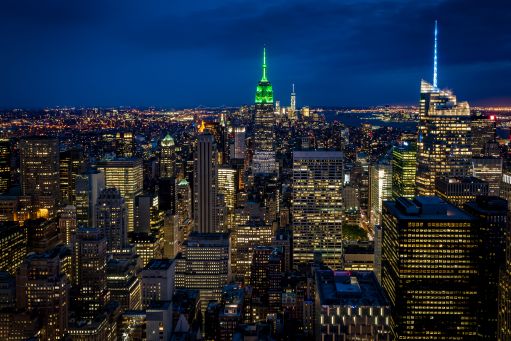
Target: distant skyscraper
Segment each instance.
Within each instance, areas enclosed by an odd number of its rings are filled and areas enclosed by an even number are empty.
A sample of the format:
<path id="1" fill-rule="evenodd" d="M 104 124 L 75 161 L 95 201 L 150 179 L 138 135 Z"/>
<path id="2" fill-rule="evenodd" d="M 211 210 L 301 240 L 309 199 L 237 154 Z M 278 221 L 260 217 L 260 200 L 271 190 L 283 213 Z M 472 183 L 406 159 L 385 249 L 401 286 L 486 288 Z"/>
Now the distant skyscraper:
<path id="1" fill-rule="evenodd" d="M 78 228 L 73 253 L 74 280 L 75 284 L 72 290 L 75 290 L 74 298 L 77 304 L 76 309 L 80 317 L 86 319 L 93 319 L 109 300 L 109 293 L 107 289 L 106 276 L 107 248 L 107 240 L 103 235 L 101 229 L 89 228 Z"/>
<path id="2" fill-rule="evenodd" d="M 194 215 L 195 231 L 206 233 L 207 232 L 218 232 L 219 224 L 217 212 L 217 183 L 218 179 L 217 150 L 215 140 L 212 134 L 206 133 L 199 135 L 194 160 Z"/>
<path id="3" fill-rule="evenodd" d="M 236 205 L 236 195 L 237 197 L 236 188 L 236 170 L 230 167 L 226 166 L 219 166 L 218 169 L 218 185 L 219 205 L 221 205 L 224 210 L 225 214 L 223 224 L 225 229 L 232 229 L 234 226 L 234 212 Z"/>
<path id="4" fill-rule="evenodd" d="M 20 139 L 20 157 L 21 187 L 23 195 L 32 197 L 34 209 L 38 214 L 38 216 L 44 217 L 49 215 L 53 215 L 56 203 L 60 198 L 59 171 L 59 144 L 57 139 L 44 137 L 28 137 Z"/>
<path id="5" fill-rule="evenodd" d="M 441 178 L 437 178 L 435 190 L 437 195 L 441 198 L 455 205 L 461 209 L 465 203 L 475 200 L 477 196 L 488 196 L 488 183 L 478 178 L 472 177 L 443 177 Z"/>
<path id="6" fill-rule="evenodd" d="M 393 148 L 392 155 L 392 194 L 393 198 L 404 197 L 411 199 L 415 196 L 416 184 L 416 147 L 414 144 L 406 143 L 402 143 L 402 144 Z"/>
<path id="7" fill-rule="evenodd" d="M 96 221 L 95 208 L 99 194 L 105 187 L 105 173 L 101 171 L 93 169 L 90 169 L 83 173 L 77 176 L 76 183 L 75 201 L 77 212 L 77 226 L 82 227 L 96 227 Z"/>
<path id="8" fill-rule="evenodd" d="M 471 145 L 470 110 L 467 102 L 457 103 L 456 97 L 449 90 L 441 90 L 422 80 L 421 85 L 421 96 L 419 113 L 420 119 L 418 130 L 417 173 L 417 187 L 419 195 L 434 195 L 435 180 L 441 176 L 465 176 L 470 173 Z"/>
<path id="9" fill-rule="evenodd" d="M 11 148 L 9 139 L 0 139 L 0 193 L 6 193 L 10 187 L 11 181 Z"/>
<path id="10" fill-rule="evenodd" d="M 128 231 L 134 231 L 135 221 L 134 213 L 135 207 L 135 196 L 142 194 L 143 186 L 143 175 L 142 160 L 135 158 L 131 158 L 127 159 L 121 159 L 105 160 L 97 163 L 97 168 L 105 173 L 105 188 L 117 188 L 126 202 L 128 214 Z"/>
<path id="11" fill-rule="evenodd" d="M 489 187 L 489 196 L 500 196 L 500 187 L 502 178 L 503 166 L 503 162 L 502 158 L 492 157 L 476 157 L 472 159 L 472 166 L 473 176 L 478 178 L 487 182 Z"/>
<path id="12" fill-rule="evenodd" d="M 341 191 L 343 183 L 343 153 L 334 151 L 313 151 L 309 152 L 293 152 L 293 195 L 292 206 L 293 228 L 293 245 L 294 261 L 298 263 L 312 261 L 314 252 L 320 252 L 325 263 L 334 267 L 339 265 L 342 249 L 342 204 Z"/>
<path id="13" fill-rule="evenodd" d="M 255 115 L 254 130 L 255 134 L 254 143 L 253 170 L 253 174 L 271 174 L 276 172 L 275 145 L 275 133 L 274 128 L 276 121 L 274 112 L 273 95 L 272 85 L 267 78 L 266 51 L 264 48 L 263 55 L 263 63 L 262 67 L 263 73 L 262 77 L 258 84 L 255 99 Z"/>
<path id="14" fill-rule="evenodd" d="M 436 197 L 417 197 L 414 201 L 404 198 L 385 202 L 382 223 L 383 240 L 382 247 L 382 267 L 381 282 L 390 300 L 392 316 L 390 322 L 394 339 L 422 340 L 429 338 L 433 335 L 435 340 L 476 340 L 479 327 L 479 286 L 480 282 L 478 250 L 479 238 L 475 225 L 476 219 L 458 208 Z"/>
<path id="15" fill-rule="evenodd" d="M 107 251 L 115 253 L 123 250 L 128 246 L 127 233 L 127 211 L 124 199 L 116 188 L 106 188 L 99 195 L 95 209 L 96 221 L 97 227 L 107 239 Z"/>
<path id="16" fill-rule="evenodd" d="M 292 112 L 296 112 L 296 99 L 295 86 L 296 85 L 292 84 L 292 90 L 290 104 L 290 108 Z"/>
<path id="17" fill-rule="evenodd" d="M 369 217 L 371 226 L 381 223 L 381 217 L 383 202 L 392 198 L 392 166 L 388 160 L 383 160 L 370 166 L 369 175 Z"/>
<path id="18" fill-rule="evenodd" d="M 59 163 L 60 179 L 60 188 L 62 200 L 70 204 L 74 204 L 76 192 L 76 177 L 83 172 L 85 161 L 82 149 L 74 148 L 60 153 Z"/>
<path id="19" fill-rule="evenodd" d="M 238 159 L 244 159 L 246 155 L 246 143 L 245 139 L 246 135 L 246 128 L 244 127 L 235 127 L 233 128 L 234 136 L 234 151 L 235 152 L 231 153 L 231 158 Z"/>
<path id="20" fill-rule="evenodd" d="M 175 143 L 173 138 L 168 133 L 161 142 L 160 161 L 160 177 L 165 178 L 173 177 L 175 174 Z"/>
<path id="21" fill-rule="evenodd" d="M 68 205 L 62 209 L 59 219 L 59 228 L 61 236 L 61 241 L 65 243 L 67 246 L 72 247 L 72 239 L 77 227 L 77 220 L 76 207 L 72 205 Z"/>

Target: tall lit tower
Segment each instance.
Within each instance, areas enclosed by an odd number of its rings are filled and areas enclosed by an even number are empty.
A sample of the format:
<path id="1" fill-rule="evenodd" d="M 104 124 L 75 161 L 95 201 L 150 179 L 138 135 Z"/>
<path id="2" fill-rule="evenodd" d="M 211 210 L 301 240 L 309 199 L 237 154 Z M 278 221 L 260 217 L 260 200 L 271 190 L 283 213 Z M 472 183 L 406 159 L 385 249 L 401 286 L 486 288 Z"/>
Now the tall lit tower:
<path id="1" fill-rule="evenodd" d="M 292 90 L 290 103 L 291 111 L 294 112 L 296 111 L 296 97 L 295 88 L 295 84 L 292 84 Z"/>
<path id="2" fill-rule="evenodd" d="M 271 174 L 276 172 L 275 153 L 274 141 L 275 139 L 275 134 L 274 130 L 275 120 L 273 100 L 273 91 L 272 86 L 267 77 L 266 51 L 264 48 L 263 53 L 262 76 L 256 89 L 255 104 L 255 139 L 253 163 L 253 170 L 254 174 Z"/>
<path id="3" fill-rule="evenodd" d="M 173 177 L 174 173 L 175 163 L 174 159 L 175 143 L 173 139 L 168 133 L 161 142 L 160 166 L 160 177 L 165 178 Z"/>

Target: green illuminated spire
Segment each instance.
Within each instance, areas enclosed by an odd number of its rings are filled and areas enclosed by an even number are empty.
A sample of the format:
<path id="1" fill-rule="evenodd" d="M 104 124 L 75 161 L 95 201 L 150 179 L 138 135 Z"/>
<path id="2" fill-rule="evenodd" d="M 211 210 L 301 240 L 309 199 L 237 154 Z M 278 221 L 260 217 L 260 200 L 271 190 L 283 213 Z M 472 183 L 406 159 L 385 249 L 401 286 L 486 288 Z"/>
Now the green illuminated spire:
<path id="1" fill-rule="evenodd" d="M 263 62 L 262 67 L 263 73 L 261 81 L 267 81 L 266 73 L 267 69 L 266 60 L 266 50 L 267 49 L 263 48 Z"/>
<path id="2" fill-rule="evenodd" d="M 256 90 L 255 103 L 258 104 L 273 104 L 273 92 L 271 83 L 268 81 L 267 76 L 266 52 L 266 50 L 264 47 L 263 52 L 262 77 L 259 83 Z"/>

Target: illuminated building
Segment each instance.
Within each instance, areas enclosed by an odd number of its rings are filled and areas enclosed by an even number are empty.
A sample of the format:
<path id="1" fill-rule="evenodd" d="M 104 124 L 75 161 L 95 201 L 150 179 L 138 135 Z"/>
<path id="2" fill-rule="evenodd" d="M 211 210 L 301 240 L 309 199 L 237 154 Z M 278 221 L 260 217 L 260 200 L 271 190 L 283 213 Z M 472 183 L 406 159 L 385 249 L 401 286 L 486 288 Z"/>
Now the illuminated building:
<path id="1" fill-rule="evenodd" d="M 455 205 L 461 209 L 465 203 L 475 200 L 477 196 L 484 196 L 488 195 L 488 183 L 478 178 L 472 177 L 454 177 L 448 178 L 442 177 L 436 179 L 436 194 L 441 198 Z"/>
<path id="2" fill-rule="evenodd" d="M 217 155 L 216 144 L 213 136 L 207 131 L 198 137 L 198 141 L 194 159 L 194 218 L 195 226 L 194 231 L 205 233 L 210 232 L 218 232 L 219 226 L 217 211 L 217 178 L 218 174 L 217 165 Z"/>
<path id="3" fill-rule="evenodd" d="M 488 195 L 493 196 L 499 196 L 500 192 L 500 188 L 502 176 L 503 166 L 503 162 L 502 158 L 486 157 L 477 157 L 472 159 L 472 175 L 477 178 L 478 178 L 487 182 L 489 187 L 488 191 Z"/>
<path id="4" fill-rule="evenodd" d="M 91 320 L 95 318 L 97 313 L 105 306 L 109 299 L 109 293 L 107 289 L 106 271 L 107 267 L 107 240 L 103 235 L 101 229 L 91 228 L 86 228 L 80 227 L 76 233 L 76 238 L 73 250 L 74 283 L 73 290 L 75 291 L 73 296 L 76 303 L 76 309 L 79 316 L 84 319 Z"/>
<path id="5" fill-rule="evenodd" d="M 247 222 L 246 224 L 240 224 L 235 227 L 232 233 L 232 273 L 238 278 L 247 282 L 250 277 L 250 268 L 252 261 L 253 251 L 256 246 L 271 246 L 272 230 L 271 226 Z"/>
<path id="6" fill-rule="evenodd" d="M 308 152 L 293 152 L 293 195 L 292 206 L 293 228 L 293 260 L 298 263 L 312 261 L 314 252 L 320 252 L 326 264 L 334 267 L 339 265 L 342 248 L 342 203 L 341 192 L 343 181 L 343 153 L 334 151 L 312 151 Z"/>
<path id="7" fill-rule="evenodd" d="M 183 222 L 192 218 L 192 209 L 191 190 L 188 181 L 182 179 L 177 183 L 176 188 L 176 194 L 175 192 L 176 198 L 175 200 L 176 204 L 176 214 L 179 218 L 179 224 L 185 223 Z M 185 238 L 187 235 L 185 233 Z"/>
<path id="8" fill-rule="evenodd" d="M 232 229 L 234 226 L 234 210 L 236 206 L 236 170 L 227 166 L 219 166 L 218 169 L 218 177 L 217 181 L 218 185 L 217 192 L 219 196 L 219 200 L 225 210 L 225 216 L 224 223 L 225 229 Z"/>
<path id="9" fill-rule="evenodd" d="M 272 239 L 271 245 L 275 248 L 280 250 L 282 252 L 284 259 L 284 271 L 290 271 L 293 267 L 293 258 L 292 260 L 293 252 L 293 234 L 291 229 L 283 228 L 279 228 L 275 233 L 274 237 Z M 264 245 L 263 243 L 259 245 Z"/>
<path id="10" fill-rule="evenodd" d="M 147 233 L 138 232 L 130 234 L 130 243 L 135 245 L 135 252 L 140 258 L 142 262 L 142 266 L 144 267 L 148 264 L 150 260 L 155 259 L 161 259 L 163 251 L 163 243 L 162 238 L 158 235 L 151 233 Z"/>
<path id="11" fill-rule="evenodd" d="M 142 294 L 142 304 L 144 308 L 149 307 L 150 303 L 154 301 L 168 301 L 172 300 L 175 284 L 175 263 L 173 259 L 152 259 L 144 268 L 141 272 Z"/>
<path id="12" fill-rule="evenodd" d="M 116 143 L 116 155 L 122 158 L 129 158 L 133 157 L 133 153 L 134 149 L 133 144 L 133 133 L 131 132 L 117 132 L 116 135 L 115 139 Z"/>
<path id="13" fill-rule="evenodd" d="M 175 143 L 173 138 L 168 134 L 161 140 L 160 163 L 160 178 L 167 178 L 175 176 Z"/>
<path id="14" fill-rule="evenodd" d="M 59 145 L 58 140 L 54 138 L 38 137 L 25 137 L 20 140 L 20 161 L 21 183 L 22 195 L 31 197 L 33 201 L 33 213 L 37 213 L 41 217 L 47 217 L 54 214 L 55 204 L 60 200 L 59 169 Z"/>
<path id="15" fill-rule="evenodd" d="M 419 195 L 434 195 L 435 182 L 438 177 L 445 176 L 451 177 L 468 175 L 470 171 L 470 160 L 472 156 L 471 145 L 470 110 L 467 102 L 458 103 L 453 93 L 447 90 L 440 90 L 436 87 L 422 80 L 421 85 L 421 95 L 419 113 L 420 117 L 417 147 L 417 167 L 416 182 Z"/>
<path id="16" fill-rule="evenodd" d="M 315 340 L 363 340 L 386 341 L 391 340 L 389 321 L 390 313 L 390 305 L 381 287 L 372 271 L 344 271 L 318 270 L 315 274 L 316 278 L 315 315 Z"/>
<path id="17" fill-rule="evenodd" d="M 245 311 L 245 292 L 243 288 L 235 284 L 225 285 L 222 291 L 222 297 L 220 302 L 210 302 L 205 315 L 205 340 L 231 341 L 234 333 L 239 325 L 243 322 Z"/>
<path id="18" fill-rule="evenodd" d="M 125 202 L 116 188 L 106 188 L 100 192 L 95 208 L 96 222 L 96 226 L 106 238 L 107 242 L 107 250 L 111 253 L 116 253 L 120 252 L 126 248 L 128 244 L 127 235 L 127 211 Z"/>
<path id="19" fill-rule="evenodd" d="M 464 205 L 464 209 L 478 219 L 478 232 L 481 239 L 480 252 L 481 261 L 480 274 L 482 279 L 478 299 L 482 302 L 480 311 L 478 315 L 480 319 L 479 326 L 479 331 L 483 339 L 493 340 L 497 340 L 497 331 L 499 279 L 499 271 L 505 266 L 506 260 L 506 240 L 509 234 L 508 227 L 508 218 L 507 201 L 503 199 L 493 196 L 479 196 L 473 201 L 469 202 Z"/>
<path id="20" fill-rule="evenodd" d="M 292 89 L 290 103 L 290 113 L 291 115 L 295 115 L 296 111 L 296 97 L 295 88 L 295 84 L 292 84 Z"/>
<path id="21" fill-rule="evenodd" d="M 488 142 L 494 141 L 496 133 L 496 123 L 497 123 L 495 115 L 487 115 L 477 112 L 472 115 L 471 120 L 471 129 L 473 138 L 472 143 L 472 148 L 473 156 L 476 157 L 485 156 L 485 148 Z"/>
<path id="22" fill-rule="evenodd" d="M 374 242 L 370 241 L 358 241 L 356 242 L 345 242 L 345 245 L 343 247 L 343 254 L 341 260 L 341 269 L 348 271 L 373 271 L 374 267 L 375 251 Z"/>
<path id="23" fill-rule="evenodd" d="M 511 233 L 508 233 L 506 244 L 506 261 L 500 273 L 499 283 L 498 302 L 497 334 L 498 340 L 507 340 L 511 339 Z"/>
<path id="24" fill-rule="evenodd" d="M 67 245 L 70 246 L 72 245 L 72 239 L 77 227 L 77 216 L 76 207 L 72 205 L 66 205 L 62 210 L 61 214 L 60 214 L 58 223 L 61 236 L 60 240 Z"/>
<path id="25" fill-rule="evenodd" d="M 391 328 L 395 339 L 425 339 L 431 337 L 437 340 L 459 340 L 476 339 L 478 331 L 478 300 L 481 293 L 477 288 L 480 282 L 478 253 L 479 239 L 474 217 L 437 197 L 419 197 L 412 200 L 400 197 L 394 202 L 388 201 L 384 203 L 382 226 L 382 265 L 381 282 L 390 300 L 391 310 Z"/>
<path id="26" fill-rule="evenodd" d="M 369 173 L 369 217 L 371 226 L 381 223 L 381 214 L 383 201 L 392 199 L 392 165 L 387 160 L 383 160 L 375 164 L 370 166 Z"/>
<path id="27" fill-rule="evenodd" d="M 178 216 L 167 213 L 164 218 L 163 235 L 163 258 L 173 258 L 181 251 L 181 247 L 184 240 L 183 234 L 183 230 L 178 221 Z"/>
<path id="28" fill-rule="evenodd" d="M 147 341 L 151 341 L 170 340 L 172 333 L 172 304 L 170 300 L 168 301 L 152 301 L 150 305 L 146 308 L 146 329 Z"/>
<path id="29" fill-rule="evenodd" d="M 70 339 L 78 341 L 94 341 L 98 340 L 107 341 L 117 341 L 118 339 L 117 333 L 119 328 L 118 324 L 120 319 L 121 314 L 120 303 L 111 300 L 104 308 L 103 307 L 92 320 L 86 321 L 73 321 L 69 324 L 68 333 Z"/>
<path id="30" fill-rule="evenodd" d="M 0 193 L 6 193 L 11 185 L 11 147 L 9 139 L 0 139 Z"/>
<path id="31" fill-rule="evenodd" d="M 51 219 L 38 218 L 38 219 L 25 220 L 24 225 L 24 229 L 26 229 L 27 237 L 27 252 L 37 252 L 41 253 L 49 250 L 55 247 L 61 242 L 59 233 L 57 220 Z"/>
<path id="32" fill-rule="evenodd" d="M 416 145 L 406 142 L 394 147 L 392 151 L 392 197 L 395 199 L 399 197 L 404 197 L 411 199 L 415 196 L 416 184 Z"/>
<path id="33" fill-rule="evenodd" d="M 107 288 L 110 293 L 111 300 L 119 302 L 122 310 L 141 309 L 141 283 L 138 274 L 138 270 L 137 261 L 133 259 L 117 259 L 113 258 L 108 260 L 107 265 Z"/>
<path id="34" fill-rule="evenodd" d="M 184 272 L 175 277 L 181 276 L 183 279 L 183 287 L 193 289 L 199 289 L 202 308 L 204 312 L 209 300 L 220 300 L 222 287 L 231 280 L 231 246 L 229 233 L 205 233 L 191 232 L 183 246 Z M 178 264 L 176 264 L 176 273 L 178 270 Z M 178 281 L 176 277 L 176 286 Z"/>
<path id="35" fill-rule="evenodd" d="M 302 118 L 306 119 L 310 117 L 310 108 L 307 106 L 301 108 L 301 114 Z"/>
<path id="36" fill-rule="evenodd" d="M 158 197 L 151 193 L 144 193 L 135 197 L 135 231 L 138 232 L 149 233 L 151 229 L 152 221 L 156 212 L 157 215 L 158 209 L 158 204 L 159 202 Z M 171 212 L 174 210 L 170 210 Z"/>
<path id="37" fill-rule="evenodd" d="M 61 266 L 61 261 L 59 253 L 56 248 L 48 252 L 29 254 L 22 263 L 16 276 L 16 307 L 19 309 L 25 309 L 27 312 L 36 314 L 40 319 L 44 328 L 42 328 L 43 335 L 39 335 L 41 340 L 56 340 L 61 338 L 65 335 L 68 325 L 69 295 L 69 282 Z"/>
<path id="38" fill-rule="evenodd" d="M 233 127 L 234 140 L 231 148 L 233 149 L 231 152 L 231 159 L 244 159 L 246 155 L 246 144 L 245 140 L 246 134 L 246 128 L 244 127 Z"/>
<path id="39" fill-rule="evenodd" d="M 267 78 L 266 51 L 264 48 L 263 54 L 262 77 L 257 86 L 255 100 L 254 135 L 253 174 L 270 174 L 278 172 L 275 158 L 275 134 L 274 127 L 276 123 L 273 101 L 273 89 L 271 84 Z"/>
<path id="40" fill-rule="evenodd" d="M 132 158 L 128 159 L 121 159 L 105 160 L 97 163 L 97 168 L 105 174 L 105 188 L 117 188 L 126 202 L 128 217 L 128 231 L 134 231 L 135 221 L 134 217 L 135 203 L 135 196 L 142 194 L 143 186 L 143 176 L 142 163 L 141 159 Z"/>
<path id="41" fill-rule="evenodd" d="M 0 222 L 0 270 L 8 272 L 12 275 L 15 275 L 16 271 L 27 254 L 27 239 L 26 230 L 20 226 L 18 222 L 9 221 L 9 222 Z"/>
<path id="42" fill-rule="evenodd" d="M 59 161 L 60 187 L 61 197 L 63 201 L 70 204 L 74 204 L 76 193 L 76 177 L 83 172 L 85 160 L 84 159 L 83 150 L 74 148 L 60 153 Z"/>
<path id="43" fill-rule="evenodd" d="M 77 176 L 76 183 L 76 194 L 75 201 L 77 220 L 77 226 L 82 227 L 96 227 L 96 219 L 95 208 L 99 194 L 105 187 L 105 174 L 101 171 L 93 169 L 90 169 L 83 173 Z"/>

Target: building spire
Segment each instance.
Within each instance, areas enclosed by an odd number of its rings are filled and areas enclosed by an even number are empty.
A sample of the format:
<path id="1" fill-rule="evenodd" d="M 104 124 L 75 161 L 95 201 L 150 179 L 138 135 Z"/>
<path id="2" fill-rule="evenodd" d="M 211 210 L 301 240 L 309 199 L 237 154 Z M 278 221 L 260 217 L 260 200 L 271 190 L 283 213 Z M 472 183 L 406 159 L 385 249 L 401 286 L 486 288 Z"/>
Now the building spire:
<path id="1" fill-rule="evenodd" d="M 438 37 L 438 33 L 437 20 L 435 20 L 434 40 L 434 53 L 433 80 L 433 84 L 434 88 L 437 88 L 438 84 L 438 79 L 437 75 L 438 71 L 437 66 L 437 57 Z"/>
<path id="2" fill-rule="evenodd" d="M 261 81 L 267 81 L 267 77 L 266 74 L 267 70 L 266 59 L 266 49 L 264 46 L 263 51 L 263 63 L 262 65 L 263 73 Z"/>

